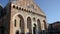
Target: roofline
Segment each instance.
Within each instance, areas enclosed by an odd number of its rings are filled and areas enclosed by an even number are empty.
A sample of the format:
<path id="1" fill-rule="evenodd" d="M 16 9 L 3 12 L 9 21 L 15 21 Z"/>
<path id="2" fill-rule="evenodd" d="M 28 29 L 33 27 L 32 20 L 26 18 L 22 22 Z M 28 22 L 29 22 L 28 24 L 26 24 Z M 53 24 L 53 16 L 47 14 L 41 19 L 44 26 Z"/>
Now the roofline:
<path id="1" fill-rule="evenodd" d="M 4 5 L 0 4 L 0 5 L 3 9 L 3 6 Z"/>

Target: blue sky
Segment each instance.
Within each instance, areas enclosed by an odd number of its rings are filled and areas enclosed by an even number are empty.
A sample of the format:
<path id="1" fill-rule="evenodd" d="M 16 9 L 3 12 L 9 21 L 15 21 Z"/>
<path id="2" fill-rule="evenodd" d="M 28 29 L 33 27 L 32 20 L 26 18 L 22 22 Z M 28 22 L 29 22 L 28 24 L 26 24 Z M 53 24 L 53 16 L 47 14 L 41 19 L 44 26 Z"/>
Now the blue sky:
<path id="1" fill-rule="evenodd" d="M 47 18 L 47 22 L 50 23 L 57 22 L 55 21 L 60 21 L 60 0 L 33 0 L 35 1 L 38 6 L 39 4 L 39 7 L 43 10 L 41 11 L 45 12 Z M 2 4 L 3 8 L 8 2 L 8 0 L 0 0 L 0 4 Z"/>

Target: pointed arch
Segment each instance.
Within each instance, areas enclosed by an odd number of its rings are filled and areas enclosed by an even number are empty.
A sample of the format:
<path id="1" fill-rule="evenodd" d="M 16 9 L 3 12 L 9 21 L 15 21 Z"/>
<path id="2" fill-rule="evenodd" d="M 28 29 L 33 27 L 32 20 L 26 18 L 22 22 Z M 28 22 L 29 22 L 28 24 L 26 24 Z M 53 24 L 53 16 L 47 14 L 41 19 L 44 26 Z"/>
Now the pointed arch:
<path id="1" fill-rule="evenodd" d="M 38 28 L 39 32 L 41 29 L 41 23 L 39 19 L 37 20 Z"/>
<path id="2" fill-rule="evenodd" d="M 24 23 L 24 19 L 22 15 L 18 14 L 14 16 L 14 20 L 16 21 L 14 23 L 15 23 L 15 26 L 19 26 L 20 27 L 20 30 L 21 31 L 20 34 L 25 34 L 25 23 Z M 17 24 L 17 23 L 19 23 Z M 18 24 L 20 24 L 18 25 Z"/>
<path id="3" fill-rule="evenodd" d="M 18 16 L 20 19 L 19 23 L 20 21 L 19 25 L 20 23 L 21 34 L 25 34 L 25 25 L 23 16 L 19 15 Z"/>
<path id="4" fill-rule="evenodd" d="M 46 22 L 47 21 L 43 20 L 45 31 L 47 29 Z"/>
<path id="5" fill-rule="evenodd" d="M 29 17 L 27 17 L 27 27 L 29 30 L 29 34 L 32 34 L 32 27 L 31 18 Z"/>

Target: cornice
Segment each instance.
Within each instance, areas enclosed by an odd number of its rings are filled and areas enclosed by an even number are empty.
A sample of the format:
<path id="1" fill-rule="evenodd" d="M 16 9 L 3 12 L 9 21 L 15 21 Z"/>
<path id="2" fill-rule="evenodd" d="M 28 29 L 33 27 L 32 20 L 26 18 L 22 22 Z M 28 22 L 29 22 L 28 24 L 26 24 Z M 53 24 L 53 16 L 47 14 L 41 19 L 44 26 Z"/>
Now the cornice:
<path id="1" fill-rule="evenodd" d="M 46 18 L 46 16 L 41 14 L 36 13 L 31 10 L 30 10 L 27 8 L 25 8 L 21 6 L 19 6 L 12 4 L 12 8 L 19 10 L 21 10 L 27 12 L 38 15 L 43 17 Z"/>

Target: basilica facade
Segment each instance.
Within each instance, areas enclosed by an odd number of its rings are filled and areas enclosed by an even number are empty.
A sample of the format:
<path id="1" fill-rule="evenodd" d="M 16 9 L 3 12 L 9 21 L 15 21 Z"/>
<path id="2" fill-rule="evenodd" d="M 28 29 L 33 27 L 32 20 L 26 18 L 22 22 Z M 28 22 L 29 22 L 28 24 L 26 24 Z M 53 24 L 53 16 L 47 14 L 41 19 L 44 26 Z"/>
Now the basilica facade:
<path id="1" fill-rule="evenodd" d="M 39 32 L 43 31 L 43 30 L 47 30 L 47 22 L 46 22 L 46 16 L 45 13 L 38 7 L 38 5 L 34 2 L 34 0 L 10 0 L 11 2 L 8 3 L 4 9 L 3 9 L 3 11 L 5 13 L 4 16 L 2 17 L 2 20 L 0 20 L 0 23 L 2 23 L 1 27 L 0 27 L 2 30 L 0 30 L 1 33 L 3 33 L 3 34 L 39 34 Z M 4 31 L 2 32 L 2 31 Z M 4 33 L 3 32 L 4 32 Z"/>

